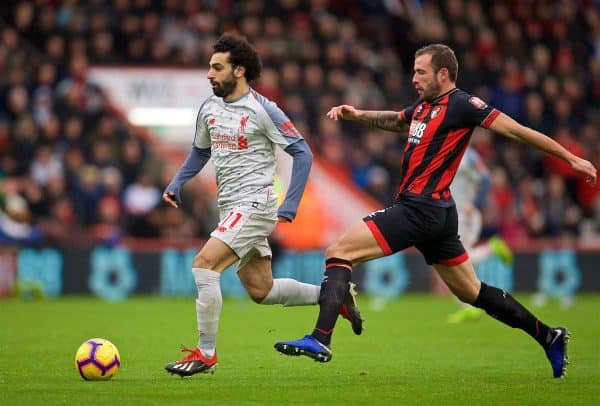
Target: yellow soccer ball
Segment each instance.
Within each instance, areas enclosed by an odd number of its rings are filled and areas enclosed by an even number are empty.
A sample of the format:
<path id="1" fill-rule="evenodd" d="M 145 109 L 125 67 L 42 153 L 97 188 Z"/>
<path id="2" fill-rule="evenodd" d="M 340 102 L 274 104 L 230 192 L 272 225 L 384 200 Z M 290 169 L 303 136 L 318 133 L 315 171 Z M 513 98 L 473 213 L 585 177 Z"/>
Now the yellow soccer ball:
<path id="1" fill-rule="evenodd" d="M 79 373 L 84 380 L 107 380 L 112 378 L 119 370 L 121 361 L 119 352 L 116 346 L 108 340 L 100 338 L 93 338 L 85 341 L 78 349 L 75 358 L 75 365 Z"/>

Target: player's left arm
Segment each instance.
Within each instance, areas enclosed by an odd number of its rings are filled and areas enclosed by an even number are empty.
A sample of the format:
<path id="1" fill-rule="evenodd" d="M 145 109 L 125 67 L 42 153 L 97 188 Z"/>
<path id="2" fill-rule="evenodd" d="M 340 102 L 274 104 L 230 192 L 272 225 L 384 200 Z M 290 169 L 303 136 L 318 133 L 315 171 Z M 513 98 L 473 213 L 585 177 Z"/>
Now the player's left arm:
<path id="1" fill-rule="evenodd" d="M 295 218 L 300 201 L 307 183 L 311 168 L 313 159 L 313 154 L 304 139 L 300 140 L 291 144 L 283 150 L 292 156 L 293 162 L 290 184 L 287 191 L 286 196 L 279 208 L 277 213 L 279 221 L 290 222 Z"/>
<path id="2" fill-rule="evenodd" d="M 286 196 L 279 208 L 277 214 L 279 222 L 291 222 L 295 218 L 299 204 L 305 189 L 311 169 L 313 159 L 313 155 L 305 140 L 289 118 L 276 104 L 255 91 L 254 96 L 264 109 L 267 116 L 262 122 L 265 127 L 265 133 L 268 138 L 283 149 L 287 153 L 292 156 L 293 160 L 292 170 L 290 182 Z"/>
<path id="3" fill-rule="evenodd" d="M 575 155 L 551 138 L 537 131 L 522 125 L 504 113 L 500 113 L 487 127 L 491 130 L 504 136 L 510 138 L 515 139 L 558 157 L 569 163 L 573 169 L 586 175 L 586 180 L 590 185 L 595 185 L 597 178 L 597 170 L 592 163 L 582 158 Z"/>

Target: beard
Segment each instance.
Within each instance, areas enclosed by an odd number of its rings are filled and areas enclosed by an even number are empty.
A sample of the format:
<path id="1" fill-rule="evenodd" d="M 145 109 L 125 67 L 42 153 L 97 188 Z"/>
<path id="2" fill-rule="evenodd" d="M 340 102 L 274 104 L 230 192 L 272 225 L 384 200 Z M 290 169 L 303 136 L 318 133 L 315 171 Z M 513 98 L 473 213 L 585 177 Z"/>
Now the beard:
<path id="1" fill-rule="evenodd" d="M 233 74 L 230 77 L 224 80 L 219 84 L 218 84 L 213 88 L 213 92 L 216 96 L 224 98 L 231 94 L 237 85 L 237 81 Z"/>
<path id="2" fill-rule="evenodd" d="M 439 83 L 435 77 L 432 82 L 431 85 L 426 88 L 424 88 L 423 95 L 423 99 L 429 102 L 433 101 L 436 97 L 437 98 L 440 93 L 440 87 Z"/>

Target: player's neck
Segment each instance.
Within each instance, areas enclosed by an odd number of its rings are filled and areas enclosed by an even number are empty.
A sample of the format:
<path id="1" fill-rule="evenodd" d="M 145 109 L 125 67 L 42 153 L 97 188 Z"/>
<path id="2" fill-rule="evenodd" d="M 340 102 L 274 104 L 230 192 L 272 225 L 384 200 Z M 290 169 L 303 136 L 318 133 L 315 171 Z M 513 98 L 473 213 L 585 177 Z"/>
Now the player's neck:
<path id="1" fill-rule="evenodd" d="M 456 84 L 452 82 L 440 86 L 440 90 L 438 94 L 432 99 L 435 100 L 445 95 L 450 92 L 456 88 Z"/>
<path id="2" fill-rule="evenodd" d="M 250 88 L 248 83 L 244 80 L 239 80 L 234 90 L 229 94 L 223 98 L 225 102 L 229 102 L 234 101 L 238 99 L 248 92 Z"/>

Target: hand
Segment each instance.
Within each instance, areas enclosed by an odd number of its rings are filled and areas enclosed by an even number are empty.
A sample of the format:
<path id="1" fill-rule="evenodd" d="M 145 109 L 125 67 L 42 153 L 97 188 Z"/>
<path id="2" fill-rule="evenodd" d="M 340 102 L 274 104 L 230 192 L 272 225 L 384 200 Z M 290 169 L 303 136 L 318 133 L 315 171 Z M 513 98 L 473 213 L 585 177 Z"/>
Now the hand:
<path id="1" fill-rule="evenodd" d="M 353 120 L 358 118 L 359 110 L 358 110 L 352 106 L 348 105 L 342 105 L 331 108 L 327 113 L 327 117 L 336 121 L 339 119 Z"/>
<path id="2" fill-rule="evenodd" d="M 165 201 L 175 208 L 177 208 L 179 207 L 176 200 L 175 194 L 172 192 L 165 192 L 162 197 L 164 201 Z"/>
<path id="3" fill-rule="evenodd" d="M 582 158 L 576 157 L 576 159 L 570 163 L 573 169 L 586 175 L 586 183 L 590 184 L 591 186 L 595 186 L 597 179 L 597 170 L 592 163 Z"/>
<path id="4" fill-rule="evenodd" d="M 285 217 L 281 216 L 277 216 L 277 222 L 280 223 L 291 223 L 291 220 Z"/>

